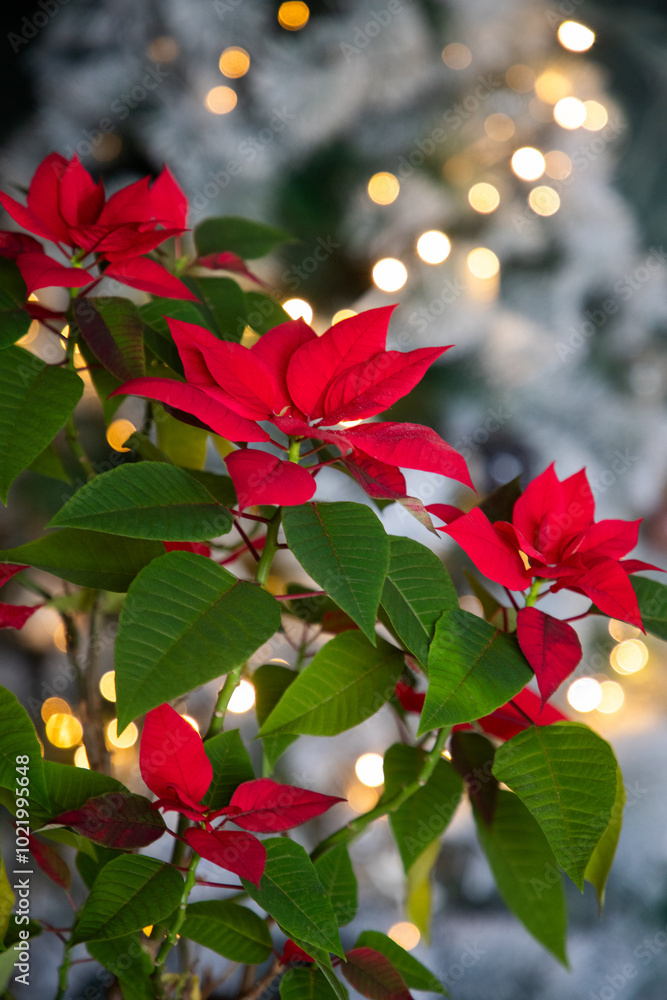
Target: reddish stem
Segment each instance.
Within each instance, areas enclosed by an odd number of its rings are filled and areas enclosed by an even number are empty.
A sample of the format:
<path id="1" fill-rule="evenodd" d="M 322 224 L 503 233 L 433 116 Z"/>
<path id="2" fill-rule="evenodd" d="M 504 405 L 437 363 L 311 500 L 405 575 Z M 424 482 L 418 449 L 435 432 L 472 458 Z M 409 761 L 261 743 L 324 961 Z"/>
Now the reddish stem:
<path id="1" fill-rule="evenodd" d="M 281 595 L 274 595 L 276 600 L 289 600 L 322 596 L 326 596 L 326 591 L 308 591 L 310 592 L 293 593 Z"/>
<path id="2" fill-rule="evenodd" d="M 260 557 L 252 542 L 235 518 L 234 523 L 235 527 L 245 543 L 252 557 L 258 562 L 260 561 Z"/>

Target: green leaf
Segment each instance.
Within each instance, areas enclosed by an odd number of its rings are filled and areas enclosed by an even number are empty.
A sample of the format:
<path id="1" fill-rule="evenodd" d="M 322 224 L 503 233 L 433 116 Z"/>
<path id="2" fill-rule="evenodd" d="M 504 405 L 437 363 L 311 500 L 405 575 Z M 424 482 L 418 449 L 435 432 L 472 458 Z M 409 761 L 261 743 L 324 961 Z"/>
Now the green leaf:
<path id="1" fill-rule="evenodd" d="M 566 966 L 566 912 L 561 876 L 553 853 L 539 825 L 516 795 L 501 790 L 498 795 L 493 823 L 490 828 L 475 809 L 475 815 L 478 838 L 491 868 L 499 891 L 508 907 L 523 923 L 529 932 Z"/>
<path id="2" fill-rule="evenodd" d="M 128 791 L 124 785 L 116 779 L 95 771 L 53 761 L 43 761 L 43 771 L 48 793 L 49 807 L 41 810 L 39 814 L 32 817 L 34 823 L 39 817 L 43 823 L 66 811 L 80 808 L 92 797 L 107 793 Z"/>
<path id="3" fill-rule="evenodd" d="M 8 930 L 12 911 L 15 903 L 15 898 L 13 890 L 8 879 L 5 865 L 0 857 L 0 942 L 3 942 Z"/>
<path id="4" fill-rule="evenodd" d="M 617 764 L 610 746 L 599 736 L 583 724 L 572 722 L 561 722 L 548 726 L 534 726 L 518 734 L 496 750 L 493 772 L 498 780 L 508 785 L 519 797 L 537 821 L 557 860 L 582 892 L 585 870 L 597 845 L 608 826 L 616 796 L 617 780 Z"/>
<path id="5" fill-rule="evenodd" d="M 221 504 L 226 507 L 235 507 L 237 500 L 236 493 L 231 478 L 227 476 L 219 475 L 204 471 L 194 470 L 189 470 L 189 474 L 204 486 L 213 497 Z"/>
<path id="6" fill-rule="evenodd" d="M 261 666 L 254 672 L 252 680 L 256 695 L 255 708 L 258 725 L 262 726 L 286 690 L 298 675 L 295 671 L 281 665 L 269 663 Z M 264 737 L 262 741 L 263 753 L 263 766 L 264 776 L 270 776 L 278 759 L 297 737 L 291 734 L 280 734 L 282 735 Z"/>
<path id="7" fill-rule="evenodd" d="M 500 486 L 490 494 L 478 505 L 480 509 L 491 522 L 500 521 L 512 521 L 514 505 L 522 493 L 519 475 L 512 480 Z"/>
<path id="8" fill-rule="evenodd" d="M 616 795 L 609 824 L 595 848 L 585 869 L 584 878 L 595 887 L 599 908 L 603 908 L 606 883 L 613 861 L 622 825 L 623 814 L 626 798 L 621 770 L 618 767 Z"/>
<path id="9" fill-rule="evenodd" d="M 107 848 L 95 844 L 86 838 L 80 837 L 83 845 L 78 851 L 76 858 L 76 867 L 86 887 L 91 889 L 96 879 L 103 868 L 113 860 L 124 855 L 125 852 Z M 54 832 L 64 832 L 58 830 Z"/>
<path id="10" fill-rule="evenodd" d="M 431 874 L 440 853 L 440 840 L 434 840 L 431 844 L 415 862 L 410 869 L 407 876 L 407 913 L 410 920 L 417 926 L 425 943 L 429 943 L 432 905 L 432 892 Z"/>
<path id="11" fill-rule="evenodd" d="M 344 958 L 334 912 L 328 897 L 304 848 L 288 838 L 280 837 L 263 840 L 267 855 L 266 865 L 259 888 L 245 879 L 241 879 L 247 893 L 276 920 L 287 935 Z"/>
<path id="12" fill-rule="evenodd" d="M 212 327 L 214 332 L 221 340 L 239 342 L 246 325 L 246 300 L 243 292 L 234 279 L 226 277 L 188 277 L 184 283 L 202 300 L 202 311 L 208 320 L 207 326 Z"/>
<path id="13" fill-rule="evenodd" d="M 227 901 L 213 900 L 192 903 L 187 906 L 185 921 L 181 930 L 181 935 L 233 961 L 246 964 L 260 964 L 271 954 L 272 940 L 265 921 L 249 908 Z"/>
<path id="14" fill-rule="evenodd" d="M 107 370 L 98 360 L 93 352 L 82 338 L 77 345 L 87 367 L 92 383 L 101 403 L 105 420 L 107 424 L 111 422 L 116 412 L 126 397 L 122 395 L 109 398 L 111 393 L 121 386 L 122 381 L 110 374 Z"/>
<path id="15" fill-rule="evenodd" d="M 328 851 L 314 862 L 315 869 L 322 885 L 328 894 L 339 926 L 343 926 L 350 922 L 356 914 L 358 903 L 358 895 L 357 882 L 347 849 L 344 844 L 340 844 Z"/>
<path id="16" fill-rule="evenodd" d="M 157 431 L 158 445 L 170 461 L 179 466 L 198 471 L 205 465 L 208 432 L 203 428 L 194 426 L 177 419 L 169 414 L 158 404 L 153 404 L 153 413 Z"/>
<path id="17" fill-rule="evenodd" d="M 447 996 L 447 991 L 441 982 L 425 967 L 408 952 L 397 943 L 385 934 L 375 930 L 367 930 L 362 932 L 353 947 L 369 947 L 385 955 L 400 973 L 408 987 L 419 990 L 437 992 Z"/>
<path id="18" fill-rule="evenodd" d="M 375 626 L 380 598 L 389 565 L 389 539 L 380 521 L 370 508 L 362 504 L 340 502 L 336 503 L 310 503 L 284 509 L 283 524 L 288 545 L 305 570 L 359 626 L 371 642 L 375 642 Z"/>
<path id="19" fill-rule="evenodd" d="M 491 713 L 515 695 L 532 679 L 533 675 L 515 639 L 466 611 L 457 610 L 444 613 L 438 621 L 428 660 L 429 683 L 419 729 L 419 734 L 444 726 L 473 721 Z"/>
<path id="20" fill-rule="evenodd" d="M 339 996 L 348 997 L 347 991 L 339 984 L 344 991 L 343 993 L 335 992 L 321 970 L 316 968 L 304 968 L 297 967 L 289 969 L 284 973 L 280 983 L 280 1000 L 335 1000 Z"/>
<path id="21" fill-rule="evenodd" d="M 444 760 L 439 760 L 426 783 L 415 791 L 399 808 L 390 812 L 389 819 L 392 830 L 406 873 L 434 840 L 439 838 L 450 822 L 461 799 L 462 781 L 452 766 Z M 387 793 L 393 797 L 397 772 L 410 776 L 405 785 L 416 779 L 427 756 L 418 748 L 403 744 L 394 744 L 385 754 L 385 778 L 387 786 Z"/>
<path id="22" fill-rule="evenodd" d="M 269 296 L 257 291 L 245 291 L 247 315 L 247 324 L 258 334 L 262 335 L 276 326 L 286 322 L 290 322 L 291 318 L 278 302 Z"/>
<path id="23" fill-rule="evenodd" d="M 31 824 L 33 820 L 32 814 L 36 804 L 48 808 L 49 801 L 40 746 L 33 723 L 26 711 L 13 693 L 0 686 L 0 787 L 13 791 L 21 786 L 17 784 L 17 766 L 23 766 L 18 764 L 17 757 L 29 757 L 28 763 L 24 766 L 29 768 L 29 777 Z"/>
<path id="24" fill-rule="evenodd" d="M 381 602 L 397 634 L 406 647 L 424 666 L 427 662 L 429 645 L 434 635 L 436 621 L 444 611 L 458 609 L 458 598 L 449 574 L 436 555 L 424 546 L 408 538 L 390 537 L 390 560 L 388 572 L 382 593 Z"/>
<path id="25" fill-rule="evenodd" d="M 59 455 L 53 443 L 51 443 L 46 449 L 37 456 L 29 466 L 30 471 L 42 475 L 65 482 L 69 484 L 71 481 L 63 466 Z"/>
<path id="26" fill-rule="evenodd" d="M 213 811 L 228 805 L 234 791 L 241 783 L 254 779 L 255 775 L 250 758 L 242 742 L 239 729 L 232 729 L 209 738 L 204 743 L 204 748 L 213 768 L 213 778 L 204 800 L 205 804 Z"/>
<path id="27" fill-rule="evenodd" d="M 116 649 L 116 679 L 119 728 L 123 729 L 137 716 L 237 667 L 276 632 L 280 625 L 280 607 L 273 597 L 253 584 L 239 581 L 221 566 L 203 556 L 183 551 L 174 551 L 157 558 L 139 574 L 129 590 L 120 618 Z"/>
<path id="28" fill-rule="evenodd" d="M 135 464 L 125 464 L 101 474 L 80 489 L 61 509 L 51 521 L 49 527 L 87 528 L 108 533 L 140 538 L 171 541 L 196 541 L 208 539 L 227 533 L 232 528 L 232 518 L 226 509 L 217 503 L 204 486 L 182 469 L 164 462 L 142 462 Z"/>
<path id="29" fill-rule="evenodd" d="M 142 948 L 139 936 L 135 933 L 108 940 L 88 942 L 86 946 L 91 956 L 113 975 L 117 977 L 121 985 L 124 1000 L 154 1000 L 155 990 L 150 978 L 153 966 L 149 954 Z"/>
<path id="30" fill-rule="evenodd" d="M 336 636 L 317 653 L 310 664 L 287 689 L 279 702 L 260 729 L 259 736 L 292 733 L 331 736 L 350 728 L 369 718 L 378 711 L 393 693 L 395 685 L 403 670 L 404 658 L 401 652 L 380 638 L 374 648 L 360 633 L 349 631 Z"/>
<path id="31" fill-rule="evenodd" d="M 25 307 L 27 293 L 25 284 L 14 261 L 7 258 L 0 258 L 0 350 L 10 347 L 27 333 L 31 323 L 31 318 Z"/>
<path id="32" fill-rule="evenodd" d="M 666 642 L 667 640 L 667 586 L 651 579 L 639 577 L 631 577 L 630 580 L 637 596 L 643 624 L 647 631 Z"/>
<path id="33" fill-rule="evenodd" d="M 451 736 L 450 749 L 452 764 L 464 780 L 467 793 L 475 807 L 488 825 L 492 825 L 498 790 L 498 783 L 493 774 L 494 746 L 487 738 L 476 732 L 454 731 Z"/>
<path id="34" fill-rule="evenodd" d="M 278 246 L 293 239 L 290 235 L 280 230 L 259 222 L 234 216 L 210 217 L 196 226 L 194 232 L 195 245 L 199 256 L 204 256 L 229 250 L 244 259 L 255 259 L 265 256 Z"/>
<path id="35" fill-rule="evenodd" d="M 140 307 L 139 312 L 145 325 L 144 336 L 146 345 L 158 359 L 168 365 L 174 372 L 183 375 L 183 366 L 167 322 L 167 317 L 202 326 L 212 331 L 216 326 L 206 319 L 199 307 L 193 301 L 154 297 L 150 302 Z"/>
<path id="36" fill-rule="evenodd" d="M 141 855 L 124 855 L 109 862 L 101 871 L 80 911 L 72 938 L 74 942 L 122 937 L 149 924 L 158 922 L 172 913 L 179 903 L 183 889 L 183 879 L 175 868 L 156 859 Z"/>
<path id="37" fill-rule="evenodd" d="M 78 297 L 73 300 L 72 308 L 76 323 L 84 340 L 97 358 L 111 375 L 122 382 L 135 377 L 143 376 L 145 372 L 143 334 L 143 323 L 137 307 L 128 298 L 106 297 L 95 298 Z"/>
<path id="38" fill-rule="evenodd" d="M 156 557 L 164 554 L 164 546 L 158 542 L 110 535 L 100 532 L 78 529 L 62 529 L 51 534 L 12 549 L 0 551 L 0 563 L 25 564 L 51 573 L 63 579 L 80 586 L 125 593 L 137 574 L 141 570 Z"/>
<path id="39" fill-rule="evenodd" d="M 0 369 L 0 499 L 6 504 L 9 488 L 17 476 L 44 450 L 71 415 L 83 392 L 83 382 L 73 371 L 48 365 L 22 348 L 14 346 L 3 351 Z"/>

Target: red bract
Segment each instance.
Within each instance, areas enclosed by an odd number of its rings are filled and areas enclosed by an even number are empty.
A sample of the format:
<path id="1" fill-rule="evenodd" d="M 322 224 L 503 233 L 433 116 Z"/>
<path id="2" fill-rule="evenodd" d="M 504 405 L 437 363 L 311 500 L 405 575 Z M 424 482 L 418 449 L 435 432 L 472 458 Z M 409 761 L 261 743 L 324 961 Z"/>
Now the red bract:
<path id="1" fill-rule="evenodd" d="M 534 607 L 526 607 L 519 610 L 517 617 L 517 638 L 521 649 L 534 671 L 544 704 L 559 686 L 573 671 L 581 660 L 582 648 L 577 634 L 570 625 L 551 616 Z"/>
<path id="2" fill-rule="evenodd" d="M 198 813 L 205 811 L 200 804 L 210 785 L 213 775 L 212 766 L 204 750 L 203 741 L 195 729 L 172 708 L 165 704 L 149 712 L 145 719 L 140 748 L 140 768 L 143 779 L 148 788 L 170 807 L 183 811 L 179 806 Z"/>
<path id="3" fill-rule="evenodd" d="M 235 791 L 227 808 L 234 823 L 244 829 L 256 832 L 281 832 L 302 824 L 323 813 L 337 803 L 345 800 L 339 797 L 329 796 L 306 789 L 280 784 L 267 777 L 242 783 Z"/>
<path id="4" fill-rule="evenodd" d="M 184 836 L 190 846 L 205 859 L 259 886 L 266 862 L 266 850 L 260 840 L 251 834 L 240 831 L 211 831 L 195 828 L 186 829 Z"/>
<path id="5" fill-rule="evenodd" d="M 20 606 L 3 603 L 0 603 L 0 628 L 5 628 L 10 627 L 20 629 L 37 609 L 43 605 L 39 604 L 32 606 Z M 6 564 L 0 566 L 0 587 L 10 580 L 15 574 L 29 567 L 22 565 L 14 565 Z"/>
<path id="6" fill-rule="evenodd" d="M 155 261 L 144 256 L 170 237 L 185 232 L 187 205 L 186 197 L 166 167 L 152 185 L 147 177 L 124 188 L 106 200 L 102 182 L 95 183 L 75 155 L 70 161 L 53 152 L 38 167 L 29 187 L 26 207 L 7 194 L 0 192 L 0 202 L 15 221 L 26 230 L 55 244 L 74 266 L 67 266 L 47 255 L 37 240 L 20 234 L 2 233 L 0 254 L 14 258 L 30 293 L 46 286 L 77 288 L 87 285 L 99 277 L 89 269 L 100 262 L 104 265 L 104 274 L 132 287 L 162 296 L 195 299 L 186 286 Z M 91 254 L 95 259 L 82 266 Z"/>
<path id="7" fill-rule="evenodd" d="M 490 714 L 477 720 L 477 724 L 486 733 L 502 740 L 509 740 L 518 733 L 528 728 L 532 725 L 545 726 L 561 721 L 568 721 L 568 717 L 555 707 L 541 702 L 540 697 L 528 688 L 524 688 L 513 699 Z M 452 727 L 456 730 L 472 730 L 474 726 L 467 724 L 460 724 Z"/>
<path id="8" fill-rule="evenodd" d="M 273 439 L 258 423 L 266 422 L 282 434 L 273 442 L 286 451 L 283 434 L 293 441 L 309 439 L 338 447 L 343 462 L 371 497 L 405 498 L 406 486 L 399 466 L 442 474 L 473 488 L 464 458 L 428 427 L 387 422 L 345 427 L 381 413 L 413 388 L 429 366 L 449 348 L 423 348 L 404 353 L 384 349 L 392 307 L 383 307 L 343 320 L 319 337 L 301 320 L 285 323 L 267 332 L 251 349 L 221 340 L 200 326 L 176 320 L 167 320 L 184 366 L 187 384 L 154 377 L 131 379 L 115 392 L 144 395 L 192 415 L 215 432 L 235 442 L 267 442 Z M 230 454 L 227 465 L 237 491 L 240 507 L 261 503 L 301 504 L 315 493 L 314 475 L 321 467 L 314 457 L 306 468 L 281 459 L 259 448 Z"/>
<path id="9" fill-rule="evenodd" d="M 514 506 L 512 523 L 500 521 L 492 524 L 478 507 L 439 530 L 455 539 L 486 577 L 512 590 L 526 590 L 536 580 L 551 580 L 550 593 L 566 588 L 585 595 L 604 613 L 643 629 L 638 603 L 628 575 L 638 570 L 659 568 L 637 560 L 621 560 L 623 556 L 636 545 L 640 521 L 606 520 L 594 523 L 594 500 L 584 469 L 562 481 L 558 481 L 552 464 L 528 486 Z"/>

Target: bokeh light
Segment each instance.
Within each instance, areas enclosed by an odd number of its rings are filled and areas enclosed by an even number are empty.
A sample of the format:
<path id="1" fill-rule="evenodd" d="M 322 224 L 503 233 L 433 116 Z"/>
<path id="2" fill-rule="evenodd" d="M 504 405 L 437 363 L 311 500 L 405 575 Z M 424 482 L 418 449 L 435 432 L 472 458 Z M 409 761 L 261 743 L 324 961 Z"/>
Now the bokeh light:
<path id="1" fill-rule="evenodd" d="M 413 950 L 419 943 L 421 937 L 421 933 L 416 925 L 408 921 L 401 921 L 391 926 L 386 935 L 407 951 Z"/>
<path id="2" fill-rule="evenodd" d="M 505 141 L 511 138 L 514 134 L 515 128 L 514 123 L 508 115 L 501 113 L 493 113 L 486 118 L 484 126 L 487 134 L 490 138 L 499 141 Z"/>
<path id="3" fill-rule="evenodd" d="M 545 173 L 551 178 L 555 180 L 562 180 L 566 178 L 571 174 L 572 168 L 572 162 L 569 156 L 565 153 L 559 150 L 553 150 L 548 152 L 544 155 L 545 165 Z"/>
<path id="4" fill-rule="evenodd" d="M 79 720 L 69 713 L 56 712 L 50 716 L 46 723 L 45 730 L 47 738 L 55 747 L 66 749 L 75 746 L 81 742 L 83 734 L 83 729 Z"/>
<path id="5" fill-rule="evenodd" d="M 569 687 L 567 693 L 567 699 L 572 708 L 581 713 L 587 713 L 596 709 L 602 701 L 603 695 L 602 686 L 595 678 L 587 677 L 576 679 Z"/>
<path id="6" fill-rule="evenodd" d="M 604 128 L 608 121 L 608 113 L 606 108 L 600 102 L 593 100 L 588 100 L 583 103 L 586 110 L 586 116 L 582 126 L 589 131 L 598 131 Z"/>
<path id="7" fill-rule="evenodd" d="M 555 70 L 545 70 L 537 79 L 535 83 L 535 92 L 537 97 L 542 101 L 548 104 L 555 104 L 560 100 L 568 96 L 571 90 L 571 82 L 565 75 Z"/>
<path id="8" fill-rule="evenodd" d="M 521 147 L 515 151 L 511 159 L 511 167 L 516 176 L 523 180 L 530 181 L 536 180 L 544 173 L 545 167 L 545 158 L 538 150 L 532 147 Z"/>
<path id="9" fill-rule="evenodd" d="M 136 725 L 132 721 L 119 735 L 118 730 L 118 719 L 112 719 L 109 723 L 106 729 L 106 739 L 111 748 L 125 749 L 133 746 L 137 740 L 139 733 Z"/>
<path id="10" fill-rule="evenodd" d="M 498 258 L 494 252 L 487 248 L 483 247 L 478 247 L 471 251 L 467 257 L 467 265 L 471 273 L 476 277 L 485 279 L 494 277 L 499 272 L 500 266 Z"/>
<path id="11" fill-rule="evenodd" d="M 313 309 L 307 301 L 299 298 L 292 298 L 283 303 L 282 307 L 292 319 L 297 319 L 302 318 L 308 324 L 312 323 L 313 315 Z"/>
<path id="12" fill-rule="evenodd" d="M 479 182 L 471 187 L 468 193 L 468 200 L 472 208 L 480 213 L 487 214 L 493 212 L 498 206 L 500 202 L 500 196 L 498 191 L 493 184 L 485 182 Z"/>
<path id="13" fill-rule="evenodd" d="M 334 314 L 332 318 L 331 325 L 335 325 L 344 319 L 350 318 L 358 314 L 356 311 L 351 309 L 341 309 Z"/>
<path id="14" fill-rule="evenodd" d="M 372 201 L 380 205 L 389 205 L 395 201 L 400 191 L 400 184 L 397 178 L 392 174 L 388 172 L 380 172 L 373 175 L 370 179 L 367 186 L 368 194 Z"/>
<path id="15" fill-rule="evenodd" d="M 564 128 L 571 130 L 579 128 L 585 121 L 587 114 L 587 110 L 583 102 L 574 97 L 565 97 L 556 103 L 553 113 L 555 121 Z"/>
<path id="16" fill-rule="evenodd" d="M 644 642 L 638 639 L 629 639 L 621 642 L 611 651 L 610 662 L 613 669 L 620 674 L 632 674 L 641 670 L 646 666 L 649 656 L 648 648 Z"/>
<path id="17" fill-rule="evenodd" d="M 525 93 L 531 90 L 535 83 L 535 72 L 531 67 L 524 64 L 515 64 L 506 71 L 506 82 L 510 88 L 520 93 Z"/>
<path id="18" fill-rule="evenodd" d="M 583 52 L 588 50 L 593 44 L 595 40 L 595 34 L 592 30 L 578 22 L 569 20 L 562 23 L 559 28 L 557 33 L 558 39 L 562 46 L 572 52 Z"/>
<path id="19" fill-rule="evenodd" d="M 255 703 L 255 691 L 254 687 L 249 681 L 242 679 L 230 698 L 228 706 L 228 710 L 235 714 L 241 714 L 250 710 Z"/>
<path id="20" fill-rule="evenodd" d="M 455 42 L 447 45 L 442 52 L 442 58 L 444 63 L 450 68 L 459 70 L 467 67 L 473 58 L 470 50 L 465 44 Z"/>
<path id="21" fill-rule="evenodd" d="M 42 705 L 40 712 L 43 721 L 47 722 L 50 717 L 55 714 L 71 714 L 71 708 L 67 701 L 58 697 L 48 697 Z"/>
<path id="22" fill-rule="evenodd" d="M 417 241 L 417 253 L 424 262 L 431 264 L 438 264 L 443 262 L 449 256 L 451 249 L 451 243 L 448 237 L 442 232 L 438 230 L 431 230 L 422 234 Z"/>
<path id="23" fill-rule="evenodd" d="M 639 628 L 619 620 L 610 619 L 608 626 L 608 630 L 611 636 L 618 642 L 635 638 L 641 634 Z"/>
<path id="24" fill-rule="evenodd" d="M 136 432 L 136 427 L 130 420 L 124 419 L 116 419 L 108 427 L 106 435 L 107 441 L 113 450 L 120 452 L 126 452 L 132 450 L 123 445 L 132 434 Z"/>
<path id="25" fill-rule="evenodd" d="M 545 185 L 541 185 L 531 190 L 528 196 L 528 202 L 533 211 L 538 215 L 546 217 L 555 214 L 558 210 L 560 206 L 560 198 L 557 192 L 551 187 Z"/>
<path id="26" fill-rule="evenodd" d="M 345 796 L 350 807 L 357 813 L 363 813 L 368 811 L 376 805 L 379 799 L 379 794 L 377 790 L 359 783 L 355 783 L 346 790 Z"/>
<path id="27" fill-rule="evenodd" d="M 90 765 L 88 759 L 85 747 L 81 744 L 76 750 L 74 754 L 74 765 L 79 768 L 84 769 L 90 769 Z"/>
<path id="28" fill-rule="evenodd" d="M 193 717 L 187 714 L 182 714 L 181 717 L 198 733 L 200 732 L 200 728 L 197 720 Z"/>
<path id="29" fill-rule="evenodd" d="M 277 15 L 280 26 L 289 31 L 297 31 L 302 29 L 308 22 L 310 15 L 310 11 L 306 3 L 302 2 L 286 2 L 281 4 Z"/>
<path id="30" fill-rule="evenodd" d="M 236 106 L 238 98 L 236 93 L 232 88 L 222 85 L 210 89 L 206 95 L 204 103 L 208 111 L 218 115 L 223 115 L 232 111 Z"/>
<path id="31" fill-rule="evenodd" d="M 604 714 L 612 714 L 621 709 L 625 699 L 623 688 L 615 681 L 608 680 L 601 682 L 602 698 L 597 708 L 598 711 Z"/>
<path id="32" fill-rule="evenodd" d="M 355 772 L 360 782 L 366 786 L 372 788 L 378 787 L 383 784 L 384 780 L 383 759 L 381 755 L 373 752 L 369 752 L 361 755 L 357 760 L 355 764 Z"/>
<path id="33" fill-rule="evenodd" d="M 407 270 L 401 261 L 394 258 L 383 258 L 374 265 L 372 272 L 373 281 L 380 290 L 387 292 L 394 292 L 400 289 L 406 283 L 408 275 Z"/>
<path id="34" fill-rule="evenodd" d="M 219 68 L 222 74 L 230 78 L 240 78 L 248 72 L 250 65 L 250 58 L 248 52 L 240 46 L 229 46 L 222 53 L 219 60 Z"/>
<path id="35" fill-rule="evenodd" d="M 152 40 L 147 47 L 146 54 L 149 59 L 157 63 L 162 63 L 174 61 L 178 57 L 180 50 L 178 43 L 173 37 L 167 35 L 163 35 Z"/>
<path id="36" fill-rule="evenodd" d="M 100 692 L 105 699 L 110 702 L 116 702 L 115 670 L 105 671 L 101 677 L 99 683 L 99 688 Z"/>

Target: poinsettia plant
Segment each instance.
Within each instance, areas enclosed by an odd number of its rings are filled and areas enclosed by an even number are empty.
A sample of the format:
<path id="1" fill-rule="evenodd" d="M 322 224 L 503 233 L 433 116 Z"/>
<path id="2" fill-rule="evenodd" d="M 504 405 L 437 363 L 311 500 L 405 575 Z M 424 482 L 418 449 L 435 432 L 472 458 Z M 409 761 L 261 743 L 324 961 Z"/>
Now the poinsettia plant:
<path id="1" fill-rule="evenodd" d="M 588 879 L 601 901 L 620 829 L 625 791 L 612 748 L 592 728 L 569 719 L 549 700 L 582 660 L 574 621 L 589 614 L 608 615 L 667 638 L 667 587 L 634 573 L 657 568 L 625 556 L 636 546 L 639 522 L 595 520 L 594 499 L 584 469 L 559 480 L 552 465 L 520 491 L 514 482 L 485 500 L 477 497 L 464 458 L 429 427 L 377 418 L 411 390 L 448 348 L 386 349 L 392 307 L 367 310 L 318 334 L 302 320 L 291 320 L 247 265 L 288 238 L 277 229 L 232 217 L 210 218 L 196 226 L 188 253 L 187 199 L 168 169 L 107 196 L 77 160 L 52 154 L 39 166 L 23 203 L 3 192 L 0 202 L 23 231 L 0 232 L 0 496 L 6 504 L 12 482 L 26 469 L 67 482 L 66 495 L 41 536 L 0 553 L 0 584 L 19 581 L 41 595 L 34 605 L 0 604 L 0 626 L 20 629 L 43 604 L 61 614 L 78 688 L 87 769 L 42 756 L 36 723 L 10 689 L 0 689 L 0 789 L 16 829 L 16 845 L 2 845 L 7 871 L 35 862 L 76 907 L 71 927 L 56 930 L 17 895 L 3 870 L 0 886 L 0 979 L 28 984 L 40 932 L 58 933 L 64 949 L 55 996 L 67 997 L 69 969 L 86 951 L 129 1000 L 202 995 L 185 943 L 193 943 L 245 968 L 237 995 L 255 999 L 276 982 L 283 1000 L 346 998 L 347 986 L 374 1000 L 409 1000 L 414 989 L 447 995 L 447 986 L 379 928 L 351 938 L 345 928 L 357 912 L 357 883 L 348 848 L 376 819 L 387 816 L 406 879 L 406 910 L 428 936 L 428 886 L 442 836 L 464 797 L 471 803 L 480 842 L 507 906 L 558 960 L 567 963 L 564 887 L 544 874 L 561 869 L 581 890 Z M 292 782 L 283 754 L 302 735 L 330 738 L 372 718 L 384 705 L 397 716 L 403 738 L 384 753 L 384 788 L 375 806 L 352 818 L 339 788 L 311 789 Z M 130 395 L 145 413 L 141 430 L 128 435 L 115 467 L 97 465 L 83 445 L 73 416 L 85 385 L 97 393 L 107 425 Z M 117 731 L 141 724 L 137 774 L 127 784 L 113 777 L 97 690 L 100 648 L 114 621 Z M 430 545 L 441 531 L 459 544 L 482 576 L 475 583 L 485 617 L 462 610 L 451 576 Z M 241 681 L 254 686 L 261 760 L 258 767 L 226 711 Z M 420 470 L 457 483 L 462 509 L 409 495 L 403 470 Z M 381 512 L 395 502 L 418 520 L 425 542 L 386 533 Z M 536 604 L 565 588 L 591 603 L 584 613 L 562 621 Z M 189 694 L 207 684 L 217 689 L 200 735 L 183 716 Z M 45 362 L 19 343 L 35 319 L 65 355 Z M 319 474 L 334 469 L 356 500 L 333 500 Z M 39 303 L 42 288 L 70 289 L 62 311 Z"/>

